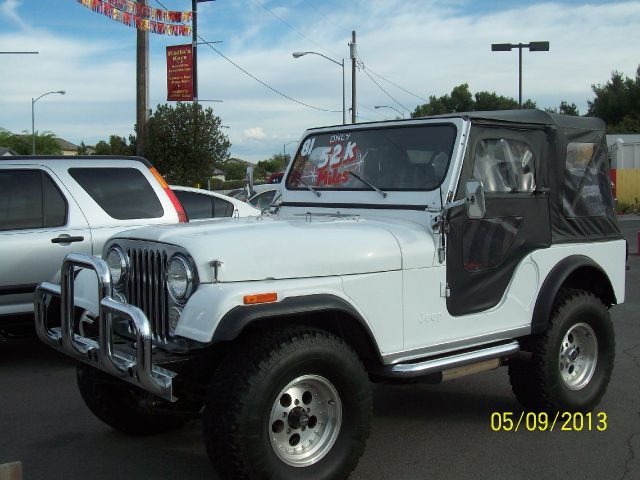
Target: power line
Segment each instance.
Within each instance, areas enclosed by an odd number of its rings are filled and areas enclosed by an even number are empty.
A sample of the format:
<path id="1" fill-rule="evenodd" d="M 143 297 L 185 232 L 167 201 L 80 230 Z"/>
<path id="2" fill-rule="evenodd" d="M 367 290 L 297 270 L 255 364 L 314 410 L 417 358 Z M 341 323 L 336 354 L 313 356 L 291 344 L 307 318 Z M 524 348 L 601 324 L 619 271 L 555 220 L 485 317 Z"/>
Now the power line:
<path id="1" fill-rule="evenodd" d="M 289 100 L 306 107 L 325 112 L 335 113 L 339 113 L 343 110 L 331 110 L 311 105 L 298 100 L 280 91 L 261 80 L 227 57 L 210 43 L 198 35 L 199 39 L 213 50 L 220 56 L 230 63 L 235 67 L 247 75 L 273 92 Z"/>
<path id="2" fill-rule="evenodd" d="M 429 100 L 414 93 L 410 91 L 395 83 L 379 74 L 367 67 L 368 71 L 373 74 L 392 85 L 401 90 L 417 98 L 426 102 L 430 101 Z"/>
<path id="3" fill-rule="evenodd" d="M 358 55 L 358 59 L 360 60 L 360 65 L 359 65 L 361 69 L 367 76 L 381 91 L 402 108 L 403 108 L 409 112 L 412 112 L 407 107 L 402 104 L 397 100 L 382 87 L 368 72 L 361 58 Z"/>
<path id="4" fill-rule="evenodd" d="M 212 42 L 205 40 L 199 33 L 197 36 L 200 41 L 208 46 L 220 56 L 239 70 L 273 92 L 295 103 L 315 110 L 332 113 L 339 113 L 343 110 L 331 110 L 311 105 L 298 100 L 284 93 L 261 80 L 233 61 L 213 46 Z M 159 0 L 155 0 L 163 9 L 168 10 L 166 6 Z"/>

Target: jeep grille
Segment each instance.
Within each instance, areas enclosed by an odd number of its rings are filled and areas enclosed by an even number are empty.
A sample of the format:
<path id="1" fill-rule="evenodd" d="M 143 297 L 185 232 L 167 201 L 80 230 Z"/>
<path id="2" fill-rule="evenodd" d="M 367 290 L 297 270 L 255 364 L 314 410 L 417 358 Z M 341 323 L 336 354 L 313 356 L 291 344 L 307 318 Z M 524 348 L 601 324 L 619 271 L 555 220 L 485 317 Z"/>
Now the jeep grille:
<path id="1" fill-rule="evenodd" d="M 165 276 L 168 254 L 163 250 L 152 248 L 142 248 L 126 247 L 126 253 L 129 259 L 129 276 L 126 288 L 126 295 L 128 303 L 142 309 L 151 322 L 154 339 L 160 342 L 166 343 L 168 328 L 167 320 L 168 314 L 168 299 Z"/>

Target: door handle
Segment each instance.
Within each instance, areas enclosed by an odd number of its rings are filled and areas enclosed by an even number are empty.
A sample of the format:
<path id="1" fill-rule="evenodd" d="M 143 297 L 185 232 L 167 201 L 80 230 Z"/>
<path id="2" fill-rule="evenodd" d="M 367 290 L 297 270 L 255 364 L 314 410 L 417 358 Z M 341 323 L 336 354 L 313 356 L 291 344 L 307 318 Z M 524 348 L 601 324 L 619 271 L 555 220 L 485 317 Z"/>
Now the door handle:
<path id="1" fill-rule="evenodd" d="M 63 234 L 59 236 L 51 239 L 51 243 L 58 244 L 67 244 L 76 242 L 80 242 L 84 241 L 84 237 L 82 236 L 70 236 L 66 234 Z"/>

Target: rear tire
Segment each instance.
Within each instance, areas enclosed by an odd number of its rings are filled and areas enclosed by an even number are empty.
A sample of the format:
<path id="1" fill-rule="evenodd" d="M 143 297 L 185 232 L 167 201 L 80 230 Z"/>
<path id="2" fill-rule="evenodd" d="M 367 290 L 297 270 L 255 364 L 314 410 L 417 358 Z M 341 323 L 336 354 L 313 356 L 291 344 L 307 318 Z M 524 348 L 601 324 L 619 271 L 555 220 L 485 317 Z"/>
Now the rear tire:
<path id="1" fill-rule="evenodd" d="M 530 361 L 513 360 L 509 362 L 509 375 L 512 388 L 516 397 L 523 406 L 532 410 L 559 411 L 590 411 L 599 403 L 607 388 L 613 367 L 615 354 L 615 344 L 613 328 L 607 308 L 598 297 L 587 291 L 572 289 L 563 289 L 557 296 L 547 330 L 544 334 L 531 337 L 529 346 L 532 356 Z"/>
<path id="2" fill-rule="evenodd" d="M 88 365 L 80 364 L 77 367 L 77 382 L 82 397 L 89 410 L 100 420 L 114 429 L 129 435 L 137 436 L 160 433 L 178 429 L 188 421 L 189 417 L 164 411 L 160 412 L 154 405 L 164 406 L 168 409 L 175 408 L 175 404 L 163 400 L 135 386 L 118 379 Z"/>
<path id="3" fill-rule="evenodd" d="M 263 332 L 246 338 L 221 364 L 209 387 L 203 417 L 203 434 L 210 460 L 224 479 L 345 479 L 355 467 L 365 447 L 372 410 L 371 389 L 365 369 L 354 351 L 342 340 L 327 332 L 310 328 L 292 327 L 273 332 Z"/>

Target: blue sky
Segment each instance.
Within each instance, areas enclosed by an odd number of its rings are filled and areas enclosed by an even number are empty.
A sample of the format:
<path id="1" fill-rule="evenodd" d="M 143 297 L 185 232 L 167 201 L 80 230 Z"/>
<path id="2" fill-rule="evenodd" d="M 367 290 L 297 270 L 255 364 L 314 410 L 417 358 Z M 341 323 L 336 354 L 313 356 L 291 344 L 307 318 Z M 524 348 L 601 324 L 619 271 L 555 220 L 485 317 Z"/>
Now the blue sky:
<path id="1" fill-rule="evenodd" d="M 391 109 L 374 109 L 375 105 L 390 105 L 407 114 L 430 95 L 443 95 L 462 82 L 468 82 L 472 91 L 487 90 L 517 98 L 517 53 L 490 53 L 490 43 L 550 40 L 551 52 L 524 53 L 524 97 L 534 99 L 540 107 L 557 106 L 561 100 L 575 102 L 583 113 L 592 96 L 590 84 L 606 82 L 614 69 L 633 77 L 640 60 L 640 1 L 587 1 L 406 0 L 219 0 L 200 4 L 199 32 L 207 41 L 219 40 L 218 50 L 268 84 L 294 98 L 326 110 L 341 110 L 341 68 L 315 55 L 292 59 L 291 51 L 314 50 L 339 60 L 349 55 L 347 43 L 354 28 L 358 34 L 358 55 L 368 68 L 408 90 L 410 94 L 374 76 L 387 93 L 374 84 L 362 71 L 358 72 L 358 109 L 361 121 L 389 118 L 397 114 Z M 31 129 L 30 99 L 50 90 L 66 89 L 66 96 L 50 95 L 36 104 L 36 129 L 51 131 L 73 142 L 91 144 L 112 134 L 127 136 L 132 133 L 135 116 L 135 31 L 87 9 L 74 0 L 0 0 L 0 50 L 39 50 L 39 56 L 1 55 L 3 73 L 0 77 L 0 126 L 15 132 Z M 223 103 L 208 103 L 222 119 L 232 144 L 232 155 L 253 161 L 268 157 L 296 139 L 309 127 L 341 123 L 341 113 L 314 110 L 284 99 L 247 76 L 209 48 L 201 45 L 199 57 L 200 98 L 221 99 Z M 183 38 L 150 35 L 151 108 L 166 101 L 164 48 L 168 45 L 183 43 Z M 191 0 L 160 0 L 168 9 L 189 10 Z M 347 107 L 350 103 L 350 72 L 347 68 Z M 156 0 L 150 0 L 150 6 L 160 7 Z"/>

